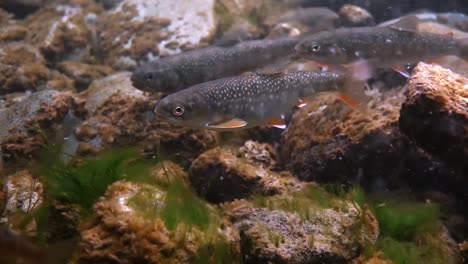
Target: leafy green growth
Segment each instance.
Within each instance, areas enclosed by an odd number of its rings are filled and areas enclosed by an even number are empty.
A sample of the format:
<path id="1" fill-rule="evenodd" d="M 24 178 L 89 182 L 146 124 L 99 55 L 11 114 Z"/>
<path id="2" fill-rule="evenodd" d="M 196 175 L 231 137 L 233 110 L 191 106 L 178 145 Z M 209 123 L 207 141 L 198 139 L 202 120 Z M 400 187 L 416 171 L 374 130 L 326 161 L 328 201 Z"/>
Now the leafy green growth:
<path id="1" fill-rule="evenodd" d="M 197 256 L 193 263 L 202 264 L 206 263 L 221 264 L 228 264 L 233 263 L 233 258 L 230 247 L 227 241 L 225 239 L 220 241 L 209 243 L 207 243 L 201 247 L 198 251 Z"/>
<path id="2" fill-rule="evenodd" d="M 403 204 L 401 203 L 397 204 L 391 202 L 381 206 L 372 206 L 374 214 L 378 221 L 381 234 L 387 236 L 400 240 L 412 240 L 416 234 L 420 232 L 430 232 L 437 231 L 437 220 L 439 216 L 439 212 L 438 207 L 434 205 L 418 204 Z"/>
<path id="3" fill-rule="evenodd" d="M 439 248 L 429 245 L 417 245 L 413 242 L 402 242 L 389 237 L 385 237 L 378 240 L 377 247 L 381 249 L 385 257 L 391 260 L 396 264 L 411 264 L 426 263 L 439 264 L 446 263 L 441 252 Z"/>
<path id="4" fill-rule="evenodd" d="M 198 227 L 202 230 L 207 230 L 210 224 L 211 218 L 210 212 L 205 202 L 203 201 L 190 191 L 182 181 L 178 179 L 172 182 L 167 189 L 165 204 L 161 212 L 161 216 L 165 223 L 166 227 L 170 230 L 174 230 L 180 222 L 189 225 L 193 225 Z"/>
<path id="5" fill-rule="evenodd" d="M 95 203 L 105 192 L 108 186 L 114 182 L 121 180 L 136 181 L 140 181 L 147 182 L 152 180 L 145 171 L 151 166 L 150 162 L 139 159 L 136 151 L 132 150 L 120 150 L 107 153 L 94 159 L 86 159 L 81 166 L 73 166 L 64 164 L 58 156 L 52 155 L 49 162 L 44 162 L 43 166 L 40 170 L 46 186 L 48 198 L 59 200 L 63 202 L 80 205 L 84 210 L 90 210 Z"/>

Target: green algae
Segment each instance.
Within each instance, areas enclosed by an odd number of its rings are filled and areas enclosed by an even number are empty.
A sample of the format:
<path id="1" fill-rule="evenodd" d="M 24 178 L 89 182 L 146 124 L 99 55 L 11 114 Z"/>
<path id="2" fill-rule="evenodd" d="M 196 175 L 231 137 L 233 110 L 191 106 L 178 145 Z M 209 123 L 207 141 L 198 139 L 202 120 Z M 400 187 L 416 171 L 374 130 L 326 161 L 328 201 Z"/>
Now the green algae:
<path id="1" fill-rule="evenodd" d="M 165 205 L 161 212 L 161 216 L 169 230 L 174 230 L 180 222 L 189 225 L 193 225 L 198 227 L 202 230 L 207 230 L 211 221 L 210 212 L 205 202 L 203 201 L 190 191 L 181 180 L 176 180 L 169 185 L 166 196 Z"/>
<path id="2" fill-rule="evenodd" d="M 51 162 L 44 162 L 43 166 L 40 170 L 40 175 L 43 179 L 45 183 L 47 195 L 49 199 L 57 200 L 67 203 L 80 205 L 85 211 L 89 211 L 97 201 L 105 192 L 109 185 L 117 181 L 124 180 L 138 182 L 149 182 L 151 179 L 146 172 L 151 166 L 151 162 L 140 159 L 138 154 L 135 150 L 129 149 L 124 150 L 114 150 L 95 158 L 89 158 L 82 161 L 82 164 L 75 166 L 66 164 L 59 158 L 52 156 Z"/>
<path id="3" fill-rule="evenodd" d="M 439 210 L 437 206 L 418 203 L 402 203 L 388 202 L 381 205 L 373 206 L 372 210 L 379 223 L 380 231 L 382 235 L 391 237 L 400 240 L 412 240 L 417 233 L 426 232 L 435 232 L 438 230 L 437 225 L 437 221 L 439 217 Z"/>
<path id="4" fill-rule="evenodd" d="M 226 264 L 235 263 L 231 250 L 229 243 L 224 239 L 220 239 L 220 241 L 208 243 L 205 244 L 198 249 L 197 256 L 193 262 L 195 264 L 203 264 L 207 263 L 218 264 Z"/>

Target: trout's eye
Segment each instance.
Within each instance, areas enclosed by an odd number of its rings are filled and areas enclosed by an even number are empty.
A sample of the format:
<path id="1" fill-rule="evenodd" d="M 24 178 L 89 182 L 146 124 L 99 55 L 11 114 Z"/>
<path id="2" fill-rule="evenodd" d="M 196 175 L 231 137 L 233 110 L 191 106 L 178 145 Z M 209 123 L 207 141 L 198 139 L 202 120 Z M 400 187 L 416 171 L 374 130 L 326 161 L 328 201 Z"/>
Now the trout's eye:
<path id="1" fill-rule="evenodd" d="M 312 51 L 316 52 L 320 50 L 320 46 L 317 44 L 315 44 L 311 47 Z"/>
<path id="2" fill-rule="evenodd" d="M 182 116 L 184 113 L 184 107 L 182 105 L 178 105 L 174 107 L 173 110 L 173 114 L 176 116 Z"/>

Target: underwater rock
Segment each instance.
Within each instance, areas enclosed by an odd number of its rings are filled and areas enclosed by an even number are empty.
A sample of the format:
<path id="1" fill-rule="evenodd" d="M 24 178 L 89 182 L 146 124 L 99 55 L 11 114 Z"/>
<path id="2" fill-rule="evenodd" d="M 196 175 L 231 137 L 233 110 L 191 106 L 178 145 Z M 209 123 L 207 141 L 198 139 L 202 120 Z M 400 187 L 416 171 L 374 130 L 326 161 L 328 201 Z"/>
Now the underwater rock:
<path id="1" fill-rule="evenodd" d="M 47 87 L 47 82 L 49 78 L 49 70 L 46 68 L 44 59 L 40 53 L 35 47 L 25 44 L 17 42 L 13 42 L 0 46 L 0 94 L 29 90 L 34 91 L 44 89 Z"/>
<path id="2" fill-rule="evenodd" d="M 10 24 L 12 25 L 1 26 L 0 31 L 0 43 L 10 42 L 15 41 L 20 41 L 24 39 L 27 33 L 27 28 L 18 24 Z"/>
<path id="3" fill-rule="evenodd" d="M 93 80 L 97 80 L 107 76 L 112 73 L 112 68 L 102 65 L 94 65 L 86 64 L 78 62 L 70 61 L 63 61 L 58 65 L 58 69 L 67 76 L 72 79 L 75 83 L 75 87 L 79 90 L 83 90 L 87 89 L 89 85 Z"/>
<path id="4" fill-rule="evenodd" d="M 124 0 L 116 7 L 102 16 L 97 24 L 100 32 L 100 46 L 106 57 L 108 64 L 118 69 L 133 69 L 138 65 L 155 59 L 159 56 L 166 56 L 197 47 L 206 46 L 216 33 L 216 22 L 214 18 L 214 0 L 201 0 L 191 1 L 184 0 L 170 1 Z"/>
<path id="5" fill-rule="evenodd" d="M 272 147 L 266 144 L 262 144 L 250 141 L 238 150 L 218 148 L 212 149 L 202 154 L 192 162 L 189 172 L 189 177 L 191 184 L 198 194 L 211 202 L 217 203 L 231 201 L 235 199 L 246 198 L 254 194 L 272 195 L 282 193 L 290 187 L 294 186 L 295 182 L 288 172 L 279 173 L 269 170 L 275 163 L 274 159 L 275 155 Z"/>
<path id="6" fill-rule="evenodd" d="M 55 62 L 62 59 L 75 60 L 80 60 L 89 55 L 89 46 L 96 42 L 96 39 L 92 39 L 93 26 L 88 23 L 88 17 L 97 15 L 102 12 L 102 9 L 92 1 L 83 1 L 82 5 L 52 4 L 47 5 L 32 15 L 27 17 L 23 24 L 28 28 L 27 42 L 39 48 L 43 55 L 48 61 Z"/>
<path id="7" fill-rule="evenodd" d="M 366 9 L 354 5 L 346 4 L 341 7 L 339 12 L 340 24 L 345 27 L 350 27 L 371 26 L 376 24 L 373 17 Z"/>
<path id="8" fill-rule="evenodd" d="M 358 256 L 366 246 L 374 244 L 379 234 L 377 221 L 369 209 L 360 207 L 356 204 L 348 201 L 335 199 L 325 201 L 332 203 L 328 206 L 320 205 L 315 199 L 307 195 L 313 193 L 314 189 L 308 190 L 306 186 L 303 194 L 291 194 L 264 198 L 265 200 L 257 202 L 237 201 L 225 204 L 223 207 L 234 223 L 235 227 L 239 230 L 241 242 L 241 254 L 244 263 L 347 263 Z"/>
<path id="9" fill-rule="evenodd" d="M 150 176 L 155 179 L 158 184 L 166 186 L 172 182 L 177 179 L 181 179 L 184 183 L 188 184 L 189 181 L 187 173 L 180 166 L 173 162 L 168 160 L 157 162 L 157 164 L 151 168 Z"/>
<path id="10" fill-rule="evenodd" d="M 231 263 L 238 254 L 238 235 L 229 223 L 223 220 L 216 220 L 216 214 L 214 210 L 199 204 L 201 201 L 189 200 L 194 198 L 183 193 L 171 193 L 154 186 L 124 182 L 116 182 L 109 187 L 105 195 L 95 206 L 97 217 L 87 229 L 82 231 L 82 251 L 79 259 L 84 263 L 105 263 L 110 262 L 131 263 L 208 263 L 209 258 L 215 263 Z M 177 202 L 177 199 L 182 199 L 182 208 L 178 208 L 176 204 L 169 208 L 171 202 Z"/>
<path id="11" fill-rule="evenodd" d="M 279 14 L 273 14 L 265 19 L 264 23 L 269 26 L 273 27 L 279 24 L 285 23 L 293 25 L 298 27 L 301 31 L 309 33 L 314 33 L 326 30 L 330 30 L 335 28 L 338 24 L 338 15 L 333 11 L 328 8 L 324 7 L 312 7 L 308 8 L 300 8 L 286 11 Z"/>
<path id="12" fill-rule="evenodd" d="M 83 111 L 78 101 L 76 101 L 72 94 L 67 92 L 59 92 L 51 90 L 42 91 L 34 93 L 0 111 L 0 144 L 2 158 L 7 161 L 22 159 L 28 159 L 39 150 L 48 143 L 47 135 L 52 132 L 57 132 L 68 112 L 72 110 L 78 113 Z"/>
<path id="13" fill-rule="evenodd" d="M 385 189 L 400 182 L 395 177 L 399 172 L 402 162 L 402 154 L 405 150 L 404 142 L 398 128 L 399 106 L 404 99 L 401 92 L 393 90 L 377 96 L 365 112 L 354 111 L 336 98 L 334 94 L 325 93 L 312 98 L 309 104 L 295 113 L 288 128 L 283 134 L 281 146 L 281 159 L 286 167 L 302 180 L 351 183 L 357 181 L 367 189 Z"/>
<path id="14" fill-rule="evenodd" d="M 80 213 L 80 209 L 76 206 L 68 204 L 64 204 L 57 202 L 53 202 L 49 208 L 49 212 L 47 226 L 47 238 L 48 243 L 53 243 L 73 238 L 79 236 L 79 224 L 82 216 Z"/>
<path id="15" fill-rule="evenodd" d="M 408 83 L 408 90 L 406 94 L 406 100 L 403 104 L 401 109 L 399 123 L 401 129 L 405 134 L 428 152 L 450 164 L 455 173 L 445 181 L 454 181 L 454 186 L 458 186 L 460 193 L 466 193 L 467 180 L 468 170 L 466 162 L 468 154 L 468 79 L 439 66 L 419 63 L 413 71 L 412 75 Z"/>
<path id="16" fill-rule="evenodd" d="M 216 145 L 215 132 L 204 130 L 198 130 L 175 126 L 156 118 L 153 111 L 158 99 L 156 95 L 146 95 L 131 85 L 129 72 L 115 74 L 101 80 L 93 82 L 88 90 L 79 95 L 84 99 L 90 115 L 75 131 L 75 135 L 80 142 L 78 148 L 78 154 L 95 153 L 109 147 L 133 146 L 141 149 L 150 156 L 161 154 L 187 165 L 202 152 Z"/>
<path id="17" fill-rule="evenodd" d="M 280 146 L 280 159 L 285 167 L 301 180 L 322 182 L 343 183 L 347 185 L 358 184 L 368 191 L 380 191 L 410 186 L 414 190 L 440 190 L 444 191 L 452 189 L 451 183 L 444 179 L 453 176 L 453 170 L 438 158 L 428 153 L 409 140 L 399 129 L 398 124 L 400 105 L 404 100 L 404 96 L 401 90 L 396 89 L 372 95 L 374 98 L 370 103 L 365 111 L 353 110 L 337 99 L 335 95 L 325 93 L 312 98 L 308 105 L 297 111 L 293 117 L 288 129 L 284 132 Z"/>
<path id="18" fill-rule="evenodd" d="M 5 204 L 2 211 L 2 216 L 8 216 L 18 211 L 21 211 L 27 213 L 31 212 L 36 209 L 42 204 L 44 197 L 44 189 L 42 183 L 37 179 L 32 176 L 30 172 L 26 170 L 22 170 L 17 172 L 12 175 L 8 176 L 7 180 L 3 187 L 5 195 Z"/>
<path id="19" fill-rule="evenodd" d="M 259 39 L 265 34 L 265 30 L 261 28 L 250 21 L 246 19 L 239 19 L 223 32 L 221 36 L 214 41 L 213 45 L 224 46 L 228 46 L 236 44 L 240 42 L 245 41 Z"/>

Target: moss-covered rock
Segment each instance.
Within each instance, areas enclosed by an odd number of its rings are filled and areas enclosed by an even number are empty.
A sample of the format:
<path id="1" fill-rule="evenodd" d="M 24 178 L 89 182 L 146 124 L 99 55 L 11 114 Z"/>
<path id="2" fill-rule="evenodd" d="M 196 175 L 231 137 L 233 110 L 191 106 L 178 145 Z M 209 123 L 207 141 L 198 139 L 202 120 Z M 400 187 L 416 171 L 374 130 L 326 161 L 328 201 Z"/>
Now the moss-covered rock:
<path id="1" fill-rule="evenodd" d="M 355 203 L 337 198 L 327 194 L 319 188 L 314 186 L 304 186 L 303 190 L 289 194 L 269 197 L 258 197 L 251 202 L 245 201 L 237 201 L 225 204 L 224 206 L 239 232 L 241 240 L 241 253 L 244 263 L 332 263 L 346 263 L 359 255 L 365 247 L 376 242 L 378 234 L 377 222 L 369 209 L 360 207 Z"/>
<path id="2" fill-rule="evenodd" d="M 82 231 L 82 245 L 83 249 L 80 259 L 86 263 L 104 262 L 137 263 L 235 263 L 239 255 L 238 236 L 228 222 L 220 218 L 216 210 L 210 207 L 190 193 L 181 181 L 172 183 L 166 190 L 154 186 L 119 182 L 110 186 L 106 194 L 95 206 L 97 218 L 87 229 Z"/>

